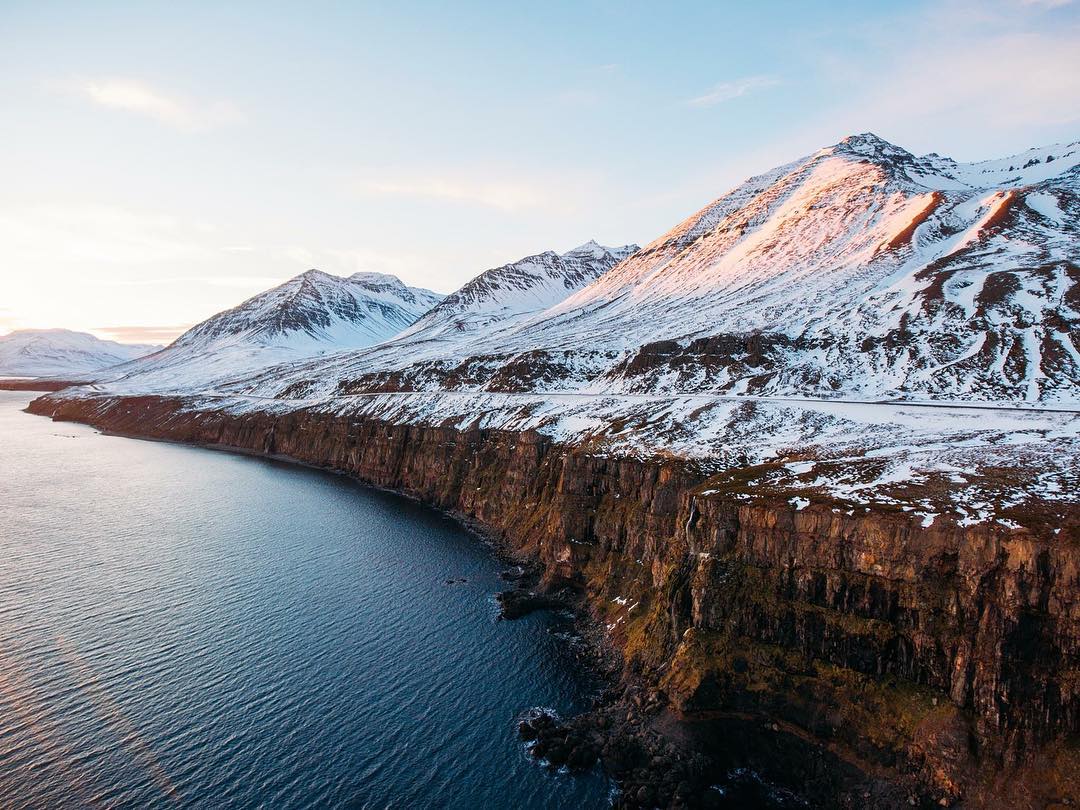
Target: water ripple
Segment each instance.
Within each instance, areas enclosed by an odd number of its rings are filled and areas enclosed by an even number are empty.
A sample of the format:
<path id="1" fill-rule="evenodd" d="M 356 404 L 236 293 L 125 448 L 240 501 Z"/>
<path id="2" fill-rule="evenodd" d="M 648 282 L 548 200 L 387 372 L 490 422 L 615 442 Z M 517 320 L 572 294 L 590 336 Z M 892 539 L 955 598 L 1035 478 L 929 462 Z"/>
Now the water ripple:
<path id="1" fill-rule="evenodd" d="M 574 669 L 571 653 L 553 641 L 543 616 L 506 624 L 494 622 L 490 594 L 500 587 L 496 566 L 482 546 L 444 517 L 394 497 L 361 489 L 344 478 L 279 464 L 180 447 L 105 437 L 77 425 L 58 435 L 48 421 L 22 413 L 27 397 L 0 391 L 0 711 L 0 807 L 370 808 L 479 807 L 587 808 L 607 806 L 607 788 L 599 778 L 575 779 L 549 774 L 523 758 L 512 719 L 530 705 L 549 705 L 566 714 L 580 708 L 589 686 Z M 444 586 L 446 578 L 466 578 L 464 585 Z"/>

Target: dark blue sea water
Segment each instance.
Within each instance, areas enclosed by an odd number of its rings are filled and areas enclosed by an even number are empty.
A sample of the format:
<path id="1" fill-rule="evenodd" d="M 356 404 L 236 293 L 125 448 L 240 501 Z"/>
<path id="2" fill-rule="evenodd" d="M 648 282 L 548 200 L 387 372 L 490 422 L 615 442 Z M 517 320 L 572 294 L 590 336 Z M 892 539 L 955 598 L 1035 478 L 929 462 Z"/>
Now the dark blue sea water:
<path id="1" fill-rule="evenodd" d="M 411 808 L 583 808 L 606 806 L 607 785 L 600 776 L 577 778 L 550 773 L 528 761 L 514 734 L 520 712 L 539 704 L 567 714 L 585 706 L 591 689 L 553 617 L 535 615 L 516 622 L 499 622 L 492 594 L 500 588 L 499 565 L 483 545 L 438 513 L 330 474 L 207 450 L 103 436 L 81 425 L 59 424 L 20 412 L 32 395 L 0 391 L 0 807 Z"/>

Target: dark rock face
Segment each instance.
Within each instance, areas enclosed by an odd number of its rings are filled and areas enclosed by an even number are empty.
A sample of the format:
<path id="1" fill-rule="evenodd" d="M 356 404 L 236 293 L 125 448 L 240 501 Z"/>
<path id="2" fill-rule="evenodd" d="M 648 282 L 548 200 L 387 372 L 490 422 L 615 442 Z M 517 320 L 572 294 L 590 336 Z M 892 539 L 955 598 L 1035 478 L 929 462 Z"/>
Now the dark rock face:
<path id="1" fill-rule="evenodd" d="M 497 597 L 501 610 L 501 617 L 508 619 L 516 619 L 538 610 L 557 610 L 571 608 L 572 604 L 567 600 L 558 596 L 532 592 L 524 589 L 516 588 L 499 593 Z"/>
<path id="2" fill-rule="evenodd" d="M 85 381 L 71 381 L 51 379 L 0 379 L 0 390 L 47 392 L 54 392 L 75 385 L 84 385 Z"/>
<path id="3" fill-rule="evenodd" d="M 624 806 L 701 806 L 704 788 L 717 767 L 751 767 L 829 805 L 891 807 L 901 803 L 1034 807 L 1080 798 L 1080 524 L 1075 514 L 1053 535 L 982 524 L 964 528 L 943 517 L 927 528 L 905 513 L 882 509 L 849 515 L 819 504 L 797 511 L 782 500 L 738 500 L 722 489 L 698 495 L 705 474 L 683 461 L 603 457 L 554 443 L 543 435 L 392 424 L 306 411 L 243 414 L 187 410 L 180 400 L 151 397 L 57 401 L 43 396 L 30 406 L 33 413 L 89 423 L 111 431 L 282 456 L 342 471 L 377 486 L 394 489 L 484 525 L 522 562 L 540 567 L 535 589 L 513 591 L 503 602 L 524 608 L 559 592 L 578 593 L 624 658 L 623 686 L 573 736 L 548 753 L 577 768 L 593 755 L 635 791 L 623 793 Z M 658 782 L 647 772 L 653 756 L 669 757 L 669 751 L 640 743 L 654 737 L 691 739 L 694 752 L 674 785 Z"/>
<path id="4" fill-rule="evenodd" d="M 694 339 L 684 346 L 673 340 L 645 344 L 605 374 L 606 380 L 623 379 L 633 390 L 652 391 L 660 388 L 659 381 L 675 375 L 679 385 L 707 390 L 726 389 L 733 380 L 746 379 L 747 392 L 761 391 L 767 383 L 785 371 L 792 351 L 806 351 L 825 348 L 822 342 L 805 338 L 794 339 L 782 334 L 757 331 L 744 334 L 724 334 Z M 816 384 L 821 381 L 815 376 L 812 381 Z"/>

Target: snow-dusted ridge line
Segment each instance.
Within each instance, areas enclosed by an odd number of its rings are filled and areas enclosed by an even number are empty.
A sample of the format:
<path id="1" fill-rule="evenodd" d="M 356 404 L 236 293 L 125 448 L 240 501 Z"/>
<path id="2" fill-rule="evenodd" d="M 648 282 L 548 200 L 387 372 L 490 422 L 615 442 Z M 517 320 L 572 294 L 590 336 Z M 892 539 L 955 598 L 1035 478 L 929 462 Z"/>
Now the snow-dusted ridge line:
<path id="1" fill-rule="evenodd" d="M 410 327 L 396 337 L 399 342 L 433 340 L 449 335 L 482 330 L 506 329 L 530 314 L 544 311 L 594 280 L 639 249 L 637 245 L 606 247 L 592 240 L 562 254 L 549 250 L 481 273 L 444 299 Z"/>
<path id="2" fill-rule="evenodd" d="M 303 385 L 311 396 L 392 386 L 428 390 L 470 387 L 475 389 L 568 390 L 620 393 L 690 391 L 862 399 L 897 399 L 1080 403 L 1080 142 L 1029 150 L 1011 158 L 966 165 L 935 155 L 919 157 L 866 133 L 754 177 L 547 308 L 500 319 L 497 303 L 440 320 L 435 311 L 398 337 L 373 349 L 283 370 L 234 388 L 271 396 Z"/>
<path id="3" fill-rule="evenodd" d="M 498 329 L 506 329 L 582 287 L 637 250 L 637 246 L 605 247 L 591 241 L 564 253 L 546 251 L 484 272 L 446 298 L 426 290 L 405 287 L 396 277 L 375 273 L 359 273 L 345 279 L 312 270 L 195 326 L 157 356 L 125 368 L 107 379 L 117 391 L 138 392 L 196 391 L 252 378 L 275 380 L 289 364 L 348 362 L 359 356 L 378 357 L 387 345 L 389 355 L 399 356 L 399 346 L 408 345 L 414 357 L 442 357 Z"/>
<path id="4" fill-rule="evenodd" d="M 375 341 L 392 336 L 440 301 L 442 296 L 428 290 L 407 287 L 396 277 L 378 273 L 360 273 L 344 278 L 313 269 L 305 272 L 193 327 L 178 338 L 170 348 L 205 344 L 222 339 L 275 345 L 284 343 L 325 342 L 353 348 L 365 345 L 354 341 Z"/>
<path id="5" fill-rule="evenodd" d="M 164 349 L 154 355 L 112 370 L 99 380 L 135 390 L 158 390 L 169 387 L 198 388 L 277 364 L 368 346 L 388 339 L 405 328 L 443 299 L 441 295 L 425 289 L 409 287 L 394 276 L 364 271 L 345 278 L 310 269 L 276 287 L 259 294 L 192 327 Z"/>

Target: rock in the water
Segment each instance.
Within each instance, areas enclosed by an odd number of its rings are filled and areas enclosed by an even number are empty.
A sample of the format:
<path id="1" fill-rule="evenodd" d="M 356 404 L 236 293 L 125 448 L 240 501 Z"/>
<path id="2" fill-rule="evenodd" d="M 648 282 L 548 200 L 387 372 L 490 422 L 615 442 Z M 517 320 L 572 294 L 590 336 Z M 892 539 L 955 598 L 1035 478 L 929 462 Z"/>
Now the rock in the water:
<path id="1" fill-rule="evenodd" d="M 514 589 L 501 592 L 496 596 L 501 606 L 501 617 L 508 619 L 516 619 L 538 610 L 556 610 L 569 608 L 567 601 L 556 596 L 535 593 L 524 589 Z"/>

